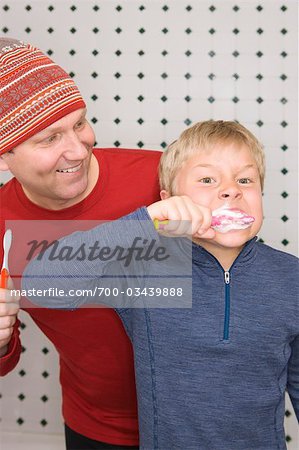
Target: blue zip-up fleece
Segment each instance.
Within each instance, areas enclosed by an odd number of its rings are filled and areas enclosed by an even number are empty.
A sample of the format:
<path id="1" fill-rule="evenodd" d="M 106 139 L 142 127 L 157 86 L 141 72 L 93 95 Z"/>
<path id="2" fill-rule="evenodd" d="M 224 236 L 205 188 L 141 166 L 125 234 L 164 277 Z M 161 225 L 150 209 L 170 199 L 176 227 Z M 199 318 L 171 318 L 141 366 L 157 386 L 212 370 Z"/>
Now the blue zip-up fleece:
<path id="1" fill-rule="evenodd" d="M 200 246 L 193 244 L 192 263 L 192 308 L 121 308 L 117 310 L 134 347 L 140 433 L 140 449 L 147 450 L 265 450 L 286 449 L 284 430 L 285 392 L 287 389 L 299 419 L 299 311 L 298 288 L 298 260 L 294 257 L 251 239 L 245 246 L 228 272 L 224 272 L 218 261 Z M 144 226 L 144 221 L 150 219 L 143 208 L 127 217 L 135 220 L 137 226 L 131 226 L 123 233 L 115 232 L 117 221 L 84 233 L 76 233 L 64 239 L 64 244 L 73 245 L 76 241 L 93 242 L 95 238 L 106 244 L 117 245 L 121 242 L 129 244 L 135 235 L 158 239 L 153 226 L 150 232 Z M 63 261 L 56 260 L 50 264 L 43 261 L 30 263 L 25 273 L 23 288 L 41 287 L 37 280 L 29 279 L 32 274 L 42 276 L 68 272 L 72 277 L 71 286 L 86 287 L 91 281 L 76 280 L 75 274 L 82 273 L 79 262 L 66 265 Z M 34 299 L 40 304 L 52 307 L 76 307 L 85 300 L 71 298 Z M 105 262 L 94 262 L 84 261 L 90 274 L 103 274 Z M 43 287 L 54 286 L 65 288 L 65 281 L 56 278 L 53 282 L 43 279 Z"/>

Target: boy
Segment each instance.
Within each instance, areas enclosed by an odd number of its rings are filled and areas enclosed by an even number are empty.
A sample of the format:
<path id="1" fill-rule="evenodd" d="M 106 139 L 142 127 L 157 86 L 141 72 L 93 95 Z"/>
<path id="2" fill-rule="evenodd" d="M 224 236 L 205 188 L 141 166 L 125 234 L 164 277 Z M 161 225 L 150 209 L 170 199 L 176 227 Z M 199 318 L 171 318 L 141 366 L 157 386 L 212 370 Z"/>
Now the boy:
<path id="1" fill-rule="evenodd" d="M 257 242 L 256 236 L 262 224 L 262 193 L 264 177 L 264 159 L 262 147 L 251 133 L 239 124 L 221 121 L 209 121 L 199 123 L 188 129 L 165 151 L 160 164 L 161 200 L 126 217 L 135 219 L 134 226 L 126 226 L 125 221 L 114 222 L 84 233 L 69 236 L 62 241 L 69 246 L 93 242 L 97 237 L 102 244 L 117 245 L 122 241 L 128 249 L 134 236 L 158 239 L 153 225 L 145 226 L 149 219 L 170 220 L 163 230 L 175 235 L 192 235 L 192 308 L 118 308 L 118 313 L 133 344 L 138 395 L 140 442 L 141 449 L 177 450 L 270 450 L 286 448 L 283 427 L 285 390 L 289 392 L 296 414 L 299 419 L 299 319 L 297 258 Z M 87 261 L 68 264 L 64 261 L 44 262 L 34 262 L 28 267 L 26 276 L 45 277 L 37 280 L 24 279 L 24 287 L 65 287 L 61 278 L 49 279 L 59 273 L 71 278 L 71 286 L 84 288 L 90 285 L 90 278 L 81 279 L 82 268 L 93 277 L 105 275 L 108 263 Z M 255 218 L 249 226 L 224 233 L 212 227 L 212 212 L 225 206 L 228 211 L 237 211 Z M 77 307 L 78 303 L 70 297 L 35 300 L 51 307 Z M 183 251 L 178 266 L 187 261 Z M 160 236 L 161 241 L 177 241 Z"/>

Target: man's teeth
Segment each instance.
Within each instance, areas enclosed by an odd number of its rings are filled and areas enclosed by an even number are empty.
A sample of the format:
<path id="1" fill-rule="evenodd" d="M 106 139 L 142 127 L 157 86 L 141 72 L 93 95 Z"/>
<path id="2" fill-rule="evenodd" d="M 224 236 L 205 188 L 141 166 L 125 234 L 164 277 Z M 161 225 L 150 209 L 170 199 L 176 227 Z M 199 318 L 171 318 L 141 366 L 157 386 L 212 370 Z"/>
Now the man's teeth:
<path id="1" fill-rule="evenodd" d="M 57 169 L 57 172 L 64 173 L 73 173 L 79 171 L 81 167 L 81 164 L 72 168 L 64 169 Z"/>

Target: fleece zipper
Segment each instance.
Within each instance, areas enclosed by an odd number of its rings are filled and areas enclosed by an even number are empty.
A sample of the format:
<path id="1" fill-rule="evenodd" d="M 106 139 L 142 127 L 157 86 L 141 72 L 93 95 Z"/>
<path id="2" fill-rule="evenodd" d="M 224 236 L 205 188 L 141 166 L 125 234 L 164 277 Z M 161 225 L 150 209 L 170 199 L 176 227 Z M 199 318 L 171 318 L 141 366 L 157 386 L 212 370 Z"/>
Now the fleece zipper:
<path id="1" fill-rule="evenodd" d="M 223 330 L 222 341 L 225 342 L 229 341 L 230 335 L 230 328 L 229 330 L 230 325 L 231 303 L 231 294 L 230 290 L 231 276 L 231 272 L 236 263 L 240 258 L 244 251 L 247 245 L 246 244 L 232 264 L 229 270 L 225 271 L 222 266 L 214 255 L 212 255 L 208 250 L 202 249 L 208 254 L 209 254 L 216 263 L 221 270 L 224 275 L 225 293 L 224 317 L 224 323 Z M 247 244 L 252 241 L 257 238 L 252 238 Z"/>
<path id="2" fill-rule="evenodd" d="M 224 322 L 223 337 L 223 341 L 228 341 L 229 337 L 230 314 L 230 272 L 228 271 L 224 271 L 225 291 L 225 309 Z"/>
<path id="3" fill-rule="evenodd" d="M 222 272 L 224 276 L 225 289 L 224 298 L 224 319 L 223 332 L 222 341 L 224 342 L 229 340 L 229 336 L 230 316 L 230 305 L 231 301 L 230 296 L 230 271 L 233 267 L 236 261 L 239 258 L 240 254 L 233 263 L 229 270 L 225 271 L 217 259 L 212 254 L 205 250 L 215 261 Z"/>

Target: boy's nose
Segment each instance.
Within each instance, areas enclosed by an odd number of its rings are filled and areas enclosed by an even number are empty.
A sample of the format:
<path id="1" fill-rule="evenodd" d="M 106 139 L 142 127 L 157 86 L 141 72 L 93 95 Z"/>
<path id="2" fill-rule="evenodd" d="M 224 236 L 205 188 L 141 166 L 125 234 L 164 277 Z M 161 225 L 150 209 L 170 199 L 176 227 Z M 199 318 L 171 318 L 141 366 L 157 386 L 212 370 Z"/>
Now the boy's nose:
<path id="1" fill-rule="evenodd" d="M 228 198 L 235 199 L 239 198 L 242 196 L 242 192 L 240 188 L 237 184 L 233 184 L 235 185 L 230 185 L 225 187 L 225 188 L 220 189 L 219 194 L 219 198 L 224 199 L 230 199 Z"/>

